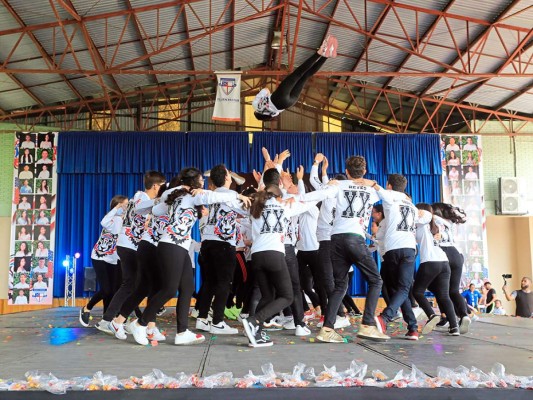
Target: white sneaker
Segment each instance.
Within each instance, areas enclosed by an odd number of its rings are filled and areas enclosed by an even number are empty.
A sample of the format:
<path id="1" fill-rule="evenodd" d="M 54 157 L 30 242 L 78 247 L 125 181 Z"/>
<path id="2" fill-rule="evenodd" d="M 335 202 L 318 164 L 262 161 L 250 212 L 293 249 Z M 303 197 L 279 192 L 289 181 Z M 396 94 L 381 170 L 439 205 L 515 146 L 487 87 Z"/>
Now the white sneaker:
<path id="1" fill-rule="evenodd" d="M 209 332 L 213 334 L 226 335 L 238 334 L 238 330 L 229 326 L 224 322 L 226 321 L 223 321 L 216 325 L 212 324 Z"/>
<path id="2" fill-rule="evenodd" d="M 334 326 L 334 329 L 339 329 L 347 327 L 351 325 L 351 324 L 348 318 L 347 317 L 343 317 L 337 316 L 336 319 Z"/>
<path id="3" fill-rule="evenodd" d="M 279 316 L 277 317 L 276 318 L 276 322 L 280 323 L 282 326 L 294 320 L 293 316 Z"/>
<path id="4" fill-rule="evenodd" d="M 126 340 L 127 336 L 124 330 L 124 328 L 123 324 L 119 324 L 114 322 L 115 321 L 111 321 L 108 326 L 109 326 L 109 330 L 113 333 L 116 338 L 120 340 Z"/>
<path id="5" fill-rule="evenodd" d="M 96 329 L 97 329 L 102 332 L 109 335 L 114 335 L 114 333 L 109 327 L 110 321 L 102 320 L 97 324 L 95 325 Z"/>
<path id="6" fill-rule="evenodd" d="M 472 320 L 467 316 L 466 316 L 460 319 L 459 327 L 459 330 L 460 334 L 464 334 L 468 333 Z"/>
<path id="7" fill-rule="evenodd" d="M 196 328 L 197 330 L 201 330 L 206 332 L 210 332 L 211 325 L 208 321 L 207 319 L 197 318 L 196 324 Z"/>
<path id="8" fill-rule="evenodd" d="M 147 328 L 147 336 L 148 340 L 160 341 L 164 341 L 166 340 L 166 336 L 162 334 L 158 328 L 156 327 L 152 327 L 154 328 Z"/>
<path id="9" fill-rule="evenodd" d="M 293 319 L 291 319 L 291 320 L 283 324 L 283 329 L 290 330 L 294 330 L 298 328 L 296 327 Z"/>
<path id="10" fill-rule="evenodd" d="M 205 341 L 205 336 L 204 336 L 200 334 L 196 334 L 188 330 L 185 331 L 181 333 L 177 334 L 176 334 L 174 343 L 176 344 L 174 345 L 188 345 L 197 344 L 201 343 Z"/>
<path id="11" fill-rule="evenodd" d="M 295 329 L 295 336 L 300 336 L 298 337 L 307 336 L 311 334 L 311 333 L 310 329 L 306 326 L 302 326 L 298 325 Z"/>
<path id="12" fill-rule="evenodd" d="M 149 341 L 147 337 L 147 328 L 148 327 L 139 325 L 137 321 L 134 322 L 129 325 L 129 328 L 135 340 L 138 344 L 143 345 L 145 346 L 149 344 Z"/>
<path id="13" fill-rule="evenodd" d="M 126 334 L 130 335 L 132 334 L 131 325 L 132 324 L 138 321 L 138 320 L 139 319 L 135 318 L 133 319 L 132 319 L 127 323 L 124 324 L 124 330 Z"/>
<path id="14" fill-rule="evenodd" d="M 271 321 L 265 322 L 263 324 L 263 329 L 266 331 L 275 331 L 280 330 L 284 327 L 277 321 L 279 321 L 279 317 L 275 317 L 270 320 Z"/>

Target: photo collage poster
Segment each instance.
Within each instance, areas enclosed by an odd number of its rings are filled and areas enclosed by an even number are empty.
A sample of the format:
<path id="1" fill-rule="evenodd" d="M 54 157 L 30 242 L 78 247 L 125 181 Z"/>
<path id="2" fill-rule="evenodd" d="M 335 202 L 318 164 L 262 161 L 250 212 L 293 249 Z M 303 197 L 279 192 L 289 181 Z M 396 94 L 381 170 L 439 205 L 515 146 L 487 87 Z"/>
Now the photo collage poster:
<path id="1" fill-rule="evenodd" d="M 482 162 L 482 142 L 480 136 L 464 135 L 449 135 L 441 135 L 440 150 L 443 172 L 442 176 L 443 188 L 443 202 L 452 204 L 464 210 L 467 216 L 467 220 L 465 224 L 454 225 L 454 236 L 458 250 L 464 255 L 463 276 L 461 282 L 461 289 L 466 289 L 470 283 L 474 283 L 479 291 L 483 283 L 489 280 L 489 273 L 486 243 L 486 225 L 484 199 L 484 192 Z"/>
<path id="2" fill-rule="evenodd" d="M 14 186 L 12 208 L 12 220 L 9 275 L 8 282 L 8 305 L 31 305 L 52 304 L 53 296 L 53 290 L 56 195 L 57 176 L 56 171 L 56 150 L 57 132 L 16 132 L 14 151 Z"/>

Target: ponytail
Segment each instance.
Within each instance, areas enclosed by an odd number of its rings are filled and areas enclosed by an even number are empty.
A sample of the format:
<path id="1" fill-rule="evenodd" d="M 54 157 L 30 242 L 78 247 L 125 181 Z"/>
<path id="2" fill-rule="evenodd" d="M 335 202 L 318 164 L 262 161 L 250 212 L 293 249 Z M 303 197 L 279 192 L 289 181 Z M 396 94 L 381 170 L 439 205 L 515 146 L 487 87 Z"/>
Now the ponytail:
<path id="1" fill-rule="evenodd" d="M 250 213 L 253 218 L 258 219 L 261 215 L 264 209 L 266 203 L 269 199 L 282 197 L 282 193 L 278 186 L 273 185 L 269 185 L 263 190 L 253 194 L 250 196 L 252 199 L 252 204 L 250 209 Z"/>
<path id="2" fill-rule="evenodd" d="M 418 209 L 423 210 L 430 212 L 433 216 L 433 210 L 432 206 L 426 203 L 418 203 L 416 206 Z M 433 218 L 432 218 L 429 224 L 432 235 L 439 233 L 439 229 L 435 222 Z"/>

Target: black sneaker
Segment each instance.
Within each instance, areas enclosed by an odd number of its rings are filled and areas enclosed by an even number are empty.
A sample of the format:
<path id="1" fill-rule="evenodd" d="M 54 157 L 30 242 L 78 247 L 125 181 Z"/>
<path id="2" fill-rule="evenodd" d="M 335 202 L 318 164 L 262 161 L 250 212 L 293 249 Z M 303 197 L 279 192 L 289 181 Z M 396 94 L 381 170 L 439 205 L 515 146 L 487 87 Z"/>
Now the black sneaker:
<path id="1" fill-rule="evenodd" d="M 85 310 L 85 307 L 81 307 L 79 313 L 79 321 L 81 325 L 85 327 L 89 327 L 90 319 L 90 311 Z"/>
<path id="2" fill-rule="evenodd" d="M 261 329 L 260 329 L 256 332 L 255 339 L 255 344 L 249 343 L 250 348 L 251 347 L 265 347 L 272 346 L 273 342 L 265 331 Z"/>
<path id="3" fill-rule="evenodd" d="M 448 335 L 453 336 L 460 336 L 460 331 L 458 327 L 453 327 L 455 328 L 450 328 L 448 332 Z"/>
<path id="4" fill-rule="evenodd" d="M 441 317 L 440 321 L 436 324 L 436 328 L 445 328 L 449 326 L 449 324 L 447 318 L 443 317 Z"/>
<path id="5" fill-rule="evenodd" d="M 164 306 L 160 308 L 156 314 L 158 317 L 163 315 L 165 314 L 167 310 L 165 306 Z"/>

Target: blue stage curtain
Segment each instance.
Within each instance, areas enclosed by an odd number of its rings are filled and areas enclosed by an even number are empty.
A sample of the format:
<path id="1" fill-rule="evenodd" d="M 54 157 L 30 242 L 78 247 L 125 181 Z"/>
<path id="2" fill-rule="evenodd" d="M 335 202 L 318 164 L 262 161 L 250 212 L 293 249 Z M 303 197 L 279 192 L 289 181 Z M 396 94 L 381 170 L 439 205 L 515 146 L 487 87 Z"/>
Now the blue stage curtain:
<path id="1" fill-rule="evenodd" d="M 263 171 L 264 161 L 260 148 L 264 147 L 268 149 L 272 159 L 278 154 L 287 149 L 291 151 L 291 156 L 284 162 L 284 168 L 289 168 L 291 172 L 295 172 L 299 165 L 303 165 L 306 171 L 310 171 L 313 162 L 312 141 L 312 134 L 309 132 L 253 132 L 253 139 L 250 172 L 253 168 L 259 171 Z"/>
<path id="2" fill-rule="evenodd" d="M 354 155 L 360 155 L 366 158 L 367 165 L 367 171 L 371 174 L 378 174 L 375 140 L 376 135 L 369 133 L 316 133 L 316 153 L 322 153 L 328 158 L 329 166 L 329 171 L 334 174 L 345 173 L 345 161 L 347 157 Z"/>
<path id="3" fill-rule="evenodd" d="M 189 161 L 191 165 L 198 168 L 203 171 L 208 170 L 218 164 L 224 163 L 229 170 L 244 173 L 250 171 L 249 166 L 250 151 L 249 136 L 247 132 L 192 132 L 188 134 Z"/>
<path id="4" fill-rule="evenodd" d="M 58 173 L 144 173 L 149 170 L 156 170 L 166 173 L 172 173 L 177 174 L 181 168 L 188 165 L 190 161 L 188 157 L 187 140 L 185 133 L 179 132 L 63 132 L 58 137 Z"/>
<path id="5" fill-rule="evenodd" d="M 388 134 L 386 137 L 386 161 L 388 174 L 399 173 L 405 175 L 440 175 L 442 171 L 440 156 L 440 137 L 436 134 Z"/>

